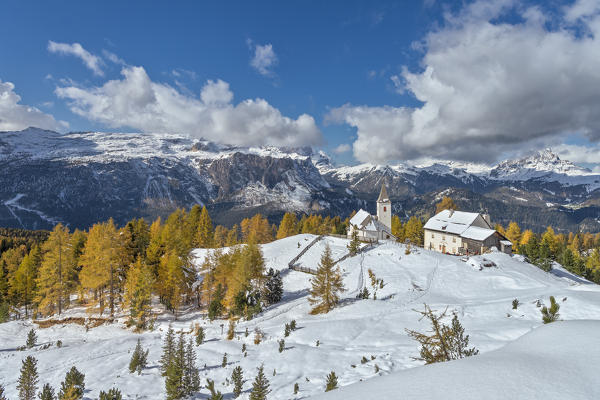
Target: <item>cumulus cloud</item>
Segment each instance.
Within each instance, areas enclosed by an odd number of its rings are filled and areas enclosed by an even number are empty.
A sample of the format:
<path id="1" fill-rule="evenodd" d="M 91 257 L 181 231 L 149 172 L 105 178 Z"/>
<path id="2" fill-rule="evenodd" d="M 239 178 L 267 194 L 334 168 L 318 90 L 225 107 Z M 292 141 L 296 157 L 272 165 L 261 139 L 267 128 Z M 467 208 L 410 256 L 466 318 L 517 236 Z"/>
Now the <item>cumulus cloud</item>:
<path id="1" fill-rule="evenodd" d="M 600 146 L 589 146 L 569 144 L 560 144 L 552 147 L 552 150 L 558 154 L 563 159 L 571 161 L 575 163 L 600 164 Z"/>
<path id="2" fill-rule="evenodd" d="M 342 154 L 347 152 L 351 150 L 351 148 L 350 144 L 345 143 L 339 145 L 333 149 L 333 152 L 337 154 Z"/>
<path id="3" fill-rule="evenodd" d="M 3 82 L 0 79 L 0 131 L 12 131 L 21 130 L 31 126 L 44 129 L 59 130 L 68 127 L 68 123 L 61 121 L 56 121 L 54 117 L 41 111 L 35 107 L 20 104 L 21 98 L 14 90 L 14 84 L 10 82 Z"/>
<path id="4" fill-rule="evenodd" d="M 72 55 L 82 60 L 86 67 L 90 69 L 95 75 L 103 76 L 103 72 L 101 68 L 102 63 L 102 59 L 92 54 L 85 49 L 78 43 L 74 43 L 70 44 L 66 43 L 59 43 L 52 41 L 48 41 L 48 52 L 66 55 Z"/>
<path id="5" fill-rule="evenodd" d="M 410 93 L 423 104 L 417 107 L 372 107 L 347 104 L 331 110 L 326 119 L 357 127 L 357 139 L 353 144 L 355 156 L 361 161 L 382 162 L 397 160 L 412 160 L 424 157 L 473 161 L 494 161 L 502 157 L 502 153 L 522 149 L 532 144 L 556 139 L 566 133 L 579 132 L 592 141 L 600 140 L 600 93 L 597 89 L 600 84 L 600 10 L 587 0 L 580 0 L 557 16 L 537 8 L 524 9 L 509 0 L 496 1 L 477 1 L 467 6 L 458 14 L 448 15 L 442 27 L 427 34 L 418 47 L 424 50 L 421 71 L 404 70 L 392 80 L 398 91 Z M 506 13 L 520 13 L 522 19 L 518 22 L 504 22 Z M 544 24 L 545 18 L 554 18 L 554 24 Z M 558 26 L 548 31 L 547 25 Z M 577 27 L 569 22 L 577 19 Z"/>
<path id="6" fill-rule="evenodd" d="M 248 44 L 250 48 L 253 52 L 253 56 L 250 61 L 250 65 L 263 76 L 271 76 L 273 73 L 272 69 L 278 63 L 278 59 L 273 49 L 272 44 L 268 44 L 262 45 L 255 44 L 250 40 L 248 40 Z"/>
<path id="7" fill-rule="evenodd" d="M 239 145 L 277 145 L 284 146 L 317 145 L 322 142 L 322 135 L 311 116 L 304 114 L 295 119 L 287 117 L 263 99 L 247 99 L 236 104 L 232 103 L 233 95 L 227 83 L 221 80 L 207 82 L 202 89 L 199 98 L 183 94 L 169 85 L 152 81 L 143 67 L 124 67 L 121 72 L 124 78 L 109 81 L 98 87 L 81 87 L 73 84 L 56 88 L 57 96 L 67 100 L 71 111 L 78 115 L 114 128 L 127 127 L 146 132 L 176 132 L 185 133 L 215 141 Z"/>

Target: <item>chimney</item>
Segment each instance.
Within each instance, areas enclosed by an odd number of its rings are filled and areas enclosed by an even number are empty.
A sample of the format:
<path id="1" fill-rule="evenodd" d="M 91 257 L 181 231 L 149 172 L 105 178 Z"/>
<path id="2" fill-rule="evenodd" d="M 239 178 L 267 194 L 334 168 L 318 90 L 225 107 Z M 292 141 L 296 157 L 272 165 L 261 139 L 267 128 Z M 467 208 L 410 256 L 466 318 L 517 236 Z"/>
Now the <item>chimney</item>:
<path id="1" fill-rule="evenodd" d="M 489 214 L 485 213 L 483 215 L 482 213 L 482 217 L 491 228 L 492 226 L 490 216 Z"/>

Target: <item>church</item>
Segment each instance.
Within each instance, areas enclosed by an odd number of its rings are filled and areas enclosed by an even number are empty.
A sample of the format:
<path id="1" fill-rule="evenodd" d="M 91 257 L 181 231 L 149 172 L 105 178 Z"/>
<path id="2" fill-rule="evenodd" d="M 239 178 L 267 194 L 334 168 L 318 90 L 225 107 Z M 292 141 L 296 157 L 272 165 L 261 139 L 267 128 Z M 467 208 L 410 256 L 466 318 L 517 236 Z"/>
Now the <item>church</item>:
<path id="1" fill-rule="evenodd" d="M 362 241 L 373 241 L 389 239 L 394 240 L 396 239 L 392 232 L 391 227 L 392 215 L 391 202 L 387 193 L 385 183 L 383 183 L 381 189 L 377 202 L 377 213 L 376 217 L 361 208 L 350 220 L 347 237 L 351 239 L 355 230 L 358 232 L 358 238 Z"/>

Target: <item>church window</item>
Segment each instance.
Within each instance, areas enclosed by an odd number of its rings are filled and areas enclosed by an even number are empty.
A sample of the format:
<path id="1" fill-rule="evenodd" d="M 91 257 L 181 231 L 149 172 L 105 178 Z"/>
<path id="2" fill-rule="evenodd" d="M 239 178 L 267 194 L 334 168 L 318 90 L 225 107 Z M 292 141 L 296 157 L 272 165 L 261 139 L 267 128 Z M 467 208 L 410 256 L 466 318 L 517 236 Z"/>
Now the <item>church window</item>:
<path id="1" fill-rule="evenodd" d="M 383 208 L 384 213 L 385 212 L 387 211 L 387 207 L 385 205 Z"/>

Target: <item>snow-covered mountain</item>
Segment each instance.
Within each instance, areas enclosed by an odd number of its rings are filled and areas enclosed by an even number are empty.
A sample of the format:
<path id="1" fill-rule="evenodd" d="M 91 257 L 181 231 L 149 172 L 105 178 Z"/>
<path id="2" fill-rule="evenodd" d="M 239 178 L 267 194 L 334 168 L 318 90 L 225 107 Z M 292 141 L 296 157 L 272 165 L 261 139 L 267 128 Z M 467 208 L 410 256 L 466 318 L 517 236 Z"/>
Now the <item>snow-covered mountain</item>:
<path id="1" fill-rule="evenodd" d="M 449 189 L 461 191 L 456 197 L 465 209 L 487 209 L 498 222 L 522 221 L 525 226 L 542 229 L 546 221 L 557 221 L 564 229 L 599 228 L 600 176 L 559 158 L 548 150 L 520 160 L 505 161 L 494 167 L 453 162 L 438 162 L 415 166 L 406 164 L 388 165 L 363 164 L 354 166 L 335 166 L 325 153 L 306 148 L 248 147 L 229 146 L 176 134 L 77 132 L 64 134 L 32 128 L 17 132 L 0 132 L 0 225 L 31 228 L 49 228 L 57 222 L 84 228 L 95 222 L 113 217 L 119 223 L 141 216 L 152 218 L 169 213 L 177 207 L 190 207 L 194 204 L 207 204 L 218 223 L 231 224 L 258 211 L 277 220 L 285 211 L 312 213 L 319 212 L 344 216 L 361 207 L 371 210 L 382 181 L 386 182 L 398 214 L 430 211 L 435 200 Z M 523 214 L 537 217 L 523 220 Z"/>
<path id="2" fill-rule="evenodd" d="M 304 234 L 261 245 L 266 267 L 283 271 L 283 300 L 249 321 L 237 321 L 234 340 L 226 340 L 228 320 L 209 321 L 200 311 L 192 309 L 177 320 L 155 301 L 154 308 L 158 315 L 154 330 L 138 333 L 126 327 L 128 312 L 120 312 L 116 321 L 90 329 L 74 324 L 57 324 L 41 330 L 29 319 L 0 324 L 0 378 L 9 399 L 17 399 L 17 381 L 22 359 L 32 354 L 38 361 L 39 386 L 48 383 L 57 389 L 68 370 L 74 366 L 85 375 L 86 398 L 96 399 L 100 391 L 118 387 L 125 398 L 165 399 L 165 385 L 158 366 L 162 345 L 168 326 L 190 338 L 190 327 L 197 323 L 204 328 L 206 338 L 202 345 L 194 347 L 203 387 L 197 398 L 207 398 L 206 379 L 212 379 L 226 399 L 232 398 L 231 374 L 234 367 L 241 366 L 244 376 L 243 392 L 238 399 L 247 400 L 258 366 L 263 365 L 270 384 L 269 400 L 305 399 L 324 394 L 326 375 L 335 370 L 341 388 L 326 395 L 330 399 L 504 399 L 598 399 L 600 388 L 596 381 L 599 350 L 597 343 L 600 314 L 600 286 L 570 274 L 556 264 L 553 272 L 547 273 L 515 256 L 499 253 L 486 254 L 484 258 L 495 263 L 496 267 L 482 267 L 483 257 L 475 256 L 464 262 L 459 258 L 413 247 L 407 255 L 405 245 L 385 241 L 360 255 L 343 260 L 339 265 L 346 290 L 341 296 L 341 305 L 327 314 L 311 315 L 308 299 L 312 275 L 288 269 L 288 262 L 314 240 L 316 236 Z M 437 311 L 456 312 L 472 345 L 479 349 L 482 354 L 467 359 L 426 366 L 413 358 L 419 355 L 419 345 L 407 335 L 405 328 L 426 332 L 431 326 L 414 310 L 422 310 L 424 302 Z M 336 260 L 347 252 L 348 240 L 326 236 L 309 249 L 297 263 L 314 269 L 327 244 Z M 138 339 L 149 352 L 148 365 L 139 375 L 128 371 L 129 359 Z M 560 306 L 560 321 L 543 327 L 538 301 L 548 306 L 550 296 L 555 296 Z M 30 328 L 36 328 L 39 346 L 19 351 Z M 374 300 L 368 269 L 385 282 Z M 75 302 L 62 318 L 91 316 Z M 201 266 L 209 250 L 199 248 L 193 252 L 196 265 Z M 266 334 L 263 342 L 255 346 L 252 332 L 257 327 Z M 298 329 L 284 338 L 284 325 L 295 319 Z M 358 300 L 355 296 L 366 287 L 372 295 L 369 300 Z M 280 338 L 285 340 L 285 351 L 278 352 Z M 225 352 L 229 363 L 224 367 L 220 366 Z M 511 306 L 515 297 L 520 303 L 516 311 Z M 293 395 L 295 382 L 299 387 L 298 395 Z M 57 339 L 63 342 L 61 349 L 55 346 Z M 246 345 L 247 356 L 240 350 Z"/>

